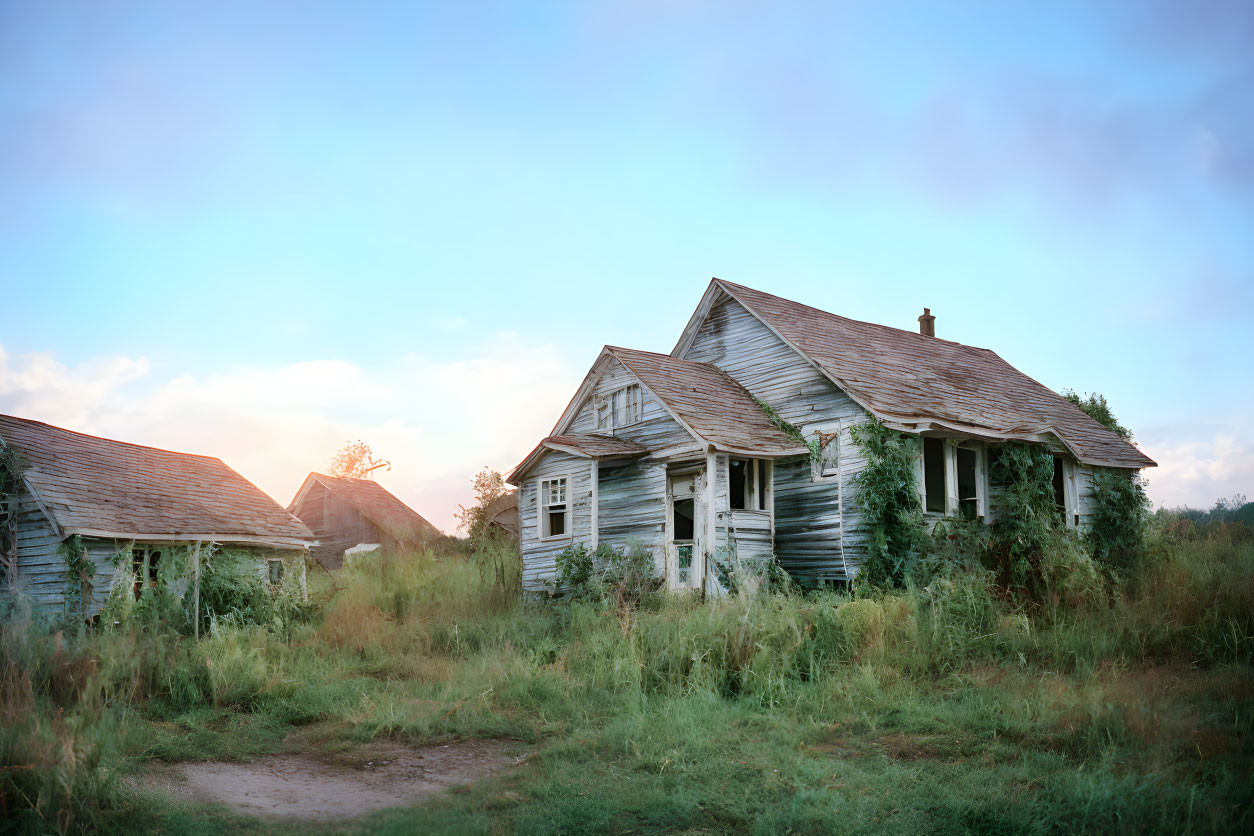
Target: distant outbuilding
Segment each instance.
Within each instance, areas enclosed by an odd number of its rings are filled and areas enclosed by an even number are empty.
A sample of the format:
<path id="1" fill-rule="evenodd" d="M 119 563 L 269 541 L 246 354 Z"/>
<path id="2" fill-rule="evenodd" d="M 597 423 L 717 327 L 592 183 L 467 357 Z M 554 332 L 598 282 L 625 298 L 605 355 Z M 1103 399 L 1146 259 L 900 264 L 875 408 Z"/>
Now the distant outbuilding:
<path id="1" fill-rule="evenodd" d="M 345 551 L 361 544 L 378 544 L 388 549 L 422 545 L 440 538 L 442 533 L 421 516 L 373 480 L 336 477 L 310 472 L 287 509 L 317 535 L 319 543 L 312 551 L 312 556 L 329 572 L 337 571 L 343 566 Z"/>
<path id="2" fill-rule="evenodd" d="M 306 526 L 218 458 L 175 452 L 91 436 L 27 419 L 0 415 L 0 453 L 19 458 L 25 466 L 0 498 L 0 599 L 20 592 L 39 608 L 91 618 L 103 607 L 125 567 L 130 566 L 136 590 L 155 581 L 159 567 L 204 545 L 248 553 L 257 560 L 257 572 L 277 585 L 287 569 L 303 573 L 303 557 L 316 541 Z M 72 584 L 68 578 L 71 560 L 80 567 L 81 578 Z"/>

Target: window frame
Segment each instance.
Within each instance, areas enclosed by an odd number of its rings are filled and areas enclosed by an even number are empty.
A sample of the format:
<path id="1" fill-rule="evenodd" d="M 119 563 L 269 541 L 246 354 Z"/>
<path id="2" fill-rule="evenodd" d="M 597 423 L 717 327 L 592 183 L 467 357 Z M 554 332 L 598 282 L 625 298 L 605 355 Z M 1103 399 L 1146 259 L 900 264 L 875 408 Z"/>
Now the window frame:
<path id="1" fill-rule="evenodd" d="M 539 541 L 557 541 L 571 538 L 573 519 L 571 490 L 572 480 L 569 473 L 564 473 L 536 479 L 537 500 L 537 532 Z M 549 508 L 563 505 L 564 523 L 564 531 L 556 535 L 549 533 L 551 524 Z M 563 502 L 557 503 L 549 502 L 549 494 L 548 485 L 559 481 L 563 482 Z"/>
<path id="2" fill-rule="evenodd" d="M 735 456 L 728 456 L 727 463 L 728 483 L 728 511 L 746 511 L 756 513 L 769 513 L 773 515 L 773 459 Z M 733 461 L 740 461 L 747 464 L 744 482 L 744 492 L 741 498 L 745 507 L 738 508 L 732 507 L 731 475 L 731 465 Z"/>
<path id="3" fill-rule="evenodd" d="M 959 494 L 958 469 L 958 449 L 967 450 L 975 453 L 974 474 L 976 496 L 975 519 L 988 519 L 988 501 L 989 445 L 979 440 L 959 437 L 933 436 L 920 436 L 921 442 L 917 463 L 918 490 L 920 498 L 920 507 L 927 519 L 959 516 L 961 512 L 961 498 Z M 942 443 L 942 457 L 944 496 L 943 511 L 928 510 L 927 471 L 924 444 L 928 438 Z"/>
<path id="4" fill-rule="evenodd" d="M 643 419 L 643 391 L 640 383 L 629 383 L 600 396 L 601 403 L 596 408 L 597 431 L 613 431 L 640 424 Z M 620 415 L 625 416 L 627 420 L 620 422 Z"/>
<path id="5" fill-rule="evenodd" d="M 824 436 L 830 436 L 828 442 L 820 447 L 818 461 L 811 457 L 811 483 L 839 481 L 841 471 L 840 448 L 840 438 L 842 429 L 839 423 L 826 425 L 820 425 L 808 428 L 807 436 L 821 443 Z M 828 464 L 826 459 L 829 450 L 833 459 L 831 460 L 832 472 L 826 472 Z"/>

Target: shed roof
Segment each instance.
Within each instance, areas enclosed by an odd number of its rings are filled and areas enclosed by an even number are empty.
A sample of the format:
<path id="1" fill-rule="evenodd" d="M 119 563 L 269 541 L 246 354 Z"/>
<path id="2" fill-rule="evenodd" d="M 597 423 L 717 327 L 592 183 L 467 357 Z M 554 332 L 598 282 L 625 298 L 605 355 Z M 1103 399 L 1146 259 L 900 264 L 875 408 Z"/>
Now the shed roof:
<path id="1" fill-rule="evenodd" d="M 707 292 L 706 301 L 721 291 L 731 296 L 870 412 L 884 420 L 919 429 L 951 429 L 996 437 L 1036 440 L 1043 434 L 1055 435 L 1080 461 L 1094 465 L 1137 469 L 1157 464 L 1127 440 L 1112 432 L 1058 394 L 1013 367 L 994 352 L 901 329 L 846 318 L 716 278 Z M 706 307 L 705 300 L 673 353 L 680 357 L 692 342 Z"/>
<path id="2" fill-rule="evenodd" d="M 23 452 L 31 464 L 23 477 L 45 513 L 63 537 L 75 535 L 132 539 L 185 541 L 202 540 L 302 549 L 317 541 L 307 527 L 218 458 L 169 451 L 96 437 L 17 417 L 0 415 L 0 441 Z"/>
<path id="3" fill-rule="evenodd" d="M 307 490 L 316 482 L 359 512 L 383 531 L 398 540 L 403 541 L 441 536 L 441 532 L 415 511 L 373 480 L 331 476 L 318 473 L 310 473 L 289 507 L 289 511 L 294 511 Z"/>

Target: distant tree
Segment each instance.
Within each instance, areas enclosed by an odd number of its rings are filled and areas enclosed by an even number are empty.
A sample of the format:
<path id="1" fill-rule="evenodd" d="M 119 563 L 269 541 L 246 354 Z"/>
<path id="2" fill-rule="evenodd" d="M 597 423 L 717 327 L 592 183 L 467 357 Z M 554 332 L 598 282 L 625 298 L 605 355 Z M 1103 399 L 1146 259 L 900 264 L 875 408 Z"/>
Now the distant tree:
<path id="1" fill-rule="evenodd" d="M 508 492 L 502 474 L 485 466 L 474 478 L 473 485 L 475 496 L 475 503 L 469 507 L 459 505 L 459 510 L 456 515 L 460 522 L 459 529 L 466 530 L 471 541 L 478 542 L 487 538 L 491 532 L 491 517 L 490 510 L 493 503 Z"/>
<path id="2" fill-rule="evenodd" d="M 1064 398 L 1079 408 L 1091 417 L 1113 432 L 1131 441 L 1133 435 L 1131 431 L 1119 423 L 1112 411 L 1105 397 L 1096 393 L 1089 393 L 1083 398 L 1073 390 L 1068 389 L 1062 393 Z"/>
<path id="3" fill-rule="evenodd" d="M 328 467 L 328 471 L 331 476 L 350 478 L 370 478 L 374 471 L 380 468 L 385 468 L 389 470 L 391 466 L 389 462 L 375 459 L 371 447 L 362 440 L 348 443 L 331 458 Z"/>

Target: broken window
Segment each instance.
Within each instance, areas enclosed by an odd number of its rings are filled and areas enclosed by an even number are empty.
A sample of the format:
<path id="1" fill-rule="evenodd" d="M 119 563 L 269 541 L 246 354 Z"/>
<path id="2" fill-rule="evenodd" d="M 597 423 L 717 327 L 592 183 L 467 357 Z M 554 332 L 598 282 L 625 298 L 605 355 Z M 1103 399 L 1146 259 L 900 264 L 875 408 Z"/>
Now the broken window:
<path id="1" fill-rule="evenodd" d="M 729 501 L 731 510 L 768 510 L 768 500 L 770 492 L 770 461 L 755 459 L 739 459 L 731 458 L 729 462 Z"/>
<path id="2" fill-rule="evenodd" d="M 281 559 L 270 559 L 268 562 L 268 570 L 269 584 L 277 586 L 282 582 L 284 571 L 284 566 Z"/>
<path id="3" fill-rule="evenodd" d="M 923 453 L 925 508 L 927 512 L 945 513 L 946 509 L 946 485 L 944 440 L 940 438 L 929 438 L 923 438 Z"/>
<path id="4" fill-rule="evenodd" d="M 569 532 L 569 506 L 567 494 L 567 479 L 562 477 L 541 481 L 540 490 L 541 511 L 540 516 L 542 538 L 546 538 L 566 536 Z"/>
<path id="5" fill-rule="evenodd" d="M 691 498 L 682 499 L 676 498 L 673 503 L 674 541 L 694 541 L 695 529 L 695 500 Z"/>
<path id="6" fill-rule="evenodd" d="M 819 433 L 815 436 L 820 445 L 818 461 L 812 461 L 812 479 L 836 477 L 839 473 L 838 462 L 838 433 L 834 432 L 830 434 Z"/>
<path id="7" fill-rule="evenodd" d="M 626 427 L 637 423 L 641 420 L 642 410 L 642 396 L 640 386 L 633 384 L 614 391 L 605 396 L 598 405 L 597 426 L 599 430 L 611 430 Z"/>
<path id="8" fill-rule="evenodd" d="M 159 563 L 162 551 L 140 546 L 132 546 L 132 556 L 134 575 L 134 594 L 137 599 L 145 586 L 155 587 L 158 579 Z"/>
<path id="9" fill-rule="evenodd" d="M 969 520 L 975 520 L 978 514 L 977 470 L 977 450 L 959 447 L 956 451 L 957 480 L 959 511 L 963 518 Z"/>

